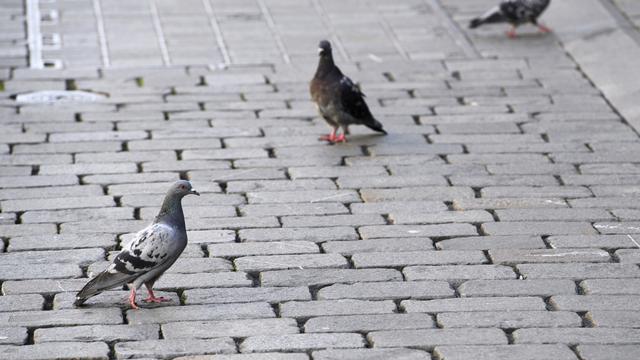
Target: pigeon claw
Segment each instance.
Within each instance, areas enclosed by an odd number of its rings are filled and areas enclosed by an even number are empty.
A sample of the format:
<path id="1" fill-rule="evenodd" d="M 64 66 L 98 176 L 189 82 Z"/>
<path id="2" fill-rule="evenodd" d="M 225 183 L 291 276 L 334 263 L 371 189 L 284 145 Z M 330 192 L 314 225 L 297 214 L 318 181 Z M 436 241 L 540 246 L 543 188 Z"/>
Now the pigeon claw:
<path id="1" fill-rule="evenodd" d="M 172 301 L 170 299 L 163 297 L 153 297 L 149 296 L 148 298 L 144 299 L 143 298 L 143 302 L 150 303 L 160 303 Z"/>
<path id="2" fill-rule="evenodd" d="M 335 137 L 334 142 L 336 143 L 345 142 L 346 144 L 347 140 L 345 134 L 340 134 L 339 136 Z"/>
<path id="3" fill-rule="evenodd" d="M 335 136 L 332 132 L 332 134 L 320 136 L 318 139 L 322 141 L 326 141 L 333 142 L 335 140 Z"/>

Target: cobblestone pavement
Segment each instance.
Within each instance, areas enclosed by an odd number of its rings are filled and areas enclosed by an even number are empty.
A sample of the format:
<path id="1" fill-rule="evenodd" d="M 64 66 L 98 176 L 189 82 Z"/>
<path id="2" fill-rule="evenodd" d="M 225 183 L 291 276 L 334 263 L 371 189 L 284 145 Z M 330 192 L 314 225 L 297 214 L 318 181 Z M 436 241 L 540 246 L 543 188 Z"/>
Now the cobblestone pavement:
<path id="1" fill-rule="evenodd" d="M 493 6 L 494 0 L 296 1 L 289 0 L 167 1 L 41 1 L 42 33 L 60 43 L 42 47 L 42 62 L 61 69 L 30 69 L 24 29 L 24 3 L 12 0 L 0 5 L 0 121 L 0 359 L 86 358 L 91 359 L 165 359 L 208 354 L 196 359 L 259 360 L 399 359 L 404 360 L 634 360 L 640 358 L 640 181 L 638 134 L 554 36 L 537 34 L 533 28 L 522 28 L 519 40 L 507 40 L 502 26 L 481 28 L 471 34 L 464 27 L 469 18 Z M 85 308 L 73 308 L 74 295 L 132 236 L 152 219 L 169 184 L 179 178 L 191 180 L 203 196 L 184 199 L 190 245 L 156 287 L 173 302 L 130 311 L 124 304 L 127 292 L 114 289 L 90 300 Z M 307 85 L 316 63 L 315 44 L 324 36 L 334 41 L 339 66 L 363 87 L 373 112 L 390 132 L 385 137 L 354 127 L 349 143 L 330 146 L 316 140 L 328 130 L 309 101 Z M 19 103 L 14 96 L 31 90 L 87 90 L 109 96 L 97 102 L 44 105 Z"/>

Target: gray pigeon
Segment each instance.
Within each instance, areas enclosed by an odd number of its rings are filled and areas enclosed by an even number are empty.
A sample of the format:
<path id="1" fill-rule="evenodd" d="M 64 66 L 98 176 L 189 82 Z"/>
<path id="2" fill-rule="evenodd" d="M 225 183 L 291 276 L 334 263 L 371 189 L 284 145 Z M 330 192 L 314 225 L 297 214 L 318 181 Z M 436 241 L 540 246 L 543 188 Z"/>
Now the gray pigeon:
<path id="1" fill-rule="evenodd" d="M 109 289 L 127 284 L 130 290 L 129 303 L 133 309 L 137 309 L 136 301 L 136 291 L 143 283 L 147 289 L 149 296 L 144 302 L 157 302 L 170 301 L 162 297 L 155 297 L 152 289 L 155 282 L 178 258 L 187 245 L 187 235 L 181 201 L 184 196 L 191 194 L 199 195 L 189 181 L 181 180 L 172 184 L 165 197 L 158 215 L 150 225 L 136 234 L 135 238 L 123 248 L 121 252 L 116 256 L 108 268 L 90 280 L 76 296 L 75 306 L 80 306 L 89 298 Z"/>
<path id="2" fill-rule="evenodd" d="M 320 58 L 316 72 L 310 84 L 310 94 L 317 107 L 320 114 L 332 128 L 331 134 L 319 138 L 331 142 L 346 142 L 345 134 L 349 133 L 348 127 L 352 124 L 364 125 L 375 131 L 387 134 L 381 123 L 373 117 L 364 99 L 364 95 L 359 88 L 346 76 L 340 70 L 334 63 L 331 46 L 328 41 L 324 40 L 320 42 L 318 51 Z M 339 127 L 344 131 L 341 135 L 336 136 Z"/>
<path id="3" fill-rule="evenodd" d="M 539 30 L 546 33 L 551 31 L 549 28 L 537 22 L 538 17 L 545 11 L 551 0 L 506 0 L 479 17 L 472 20 L 469 25 L 471 29 L 479 27 L 481 25 L 489 23 L 502 23 L 507 22 L 512 25 L 511 29 L 506 34 L 512 38 L 516 36 L 515 28 L 520 25 L 527 23 L 531 23 L 537 26 Z"/>

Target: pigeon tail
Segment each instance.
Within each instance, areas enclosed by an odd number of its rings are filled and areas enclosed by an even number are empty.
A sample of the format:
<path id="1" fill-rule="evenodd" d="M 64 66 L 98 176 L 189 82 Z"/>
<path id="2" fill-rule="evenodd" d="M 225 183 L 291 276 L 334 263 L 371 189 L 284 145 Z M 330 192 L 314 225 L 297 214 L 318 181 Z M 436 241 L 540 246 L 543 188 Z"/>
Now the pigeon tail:
<path id="1" fill-rule="evenodd" d="M 380 122 L 375 119 L 371 119 L 373 120 L 369 123 L 365 124 L 367 127 L 375 131 L 382 133 L 386 135 L 388 133 L 383 129 L 383 125 Z"/>
<path id="2" fill-rule="evenodd" d="M 103 271 L 87 283 L 76 296 L 76 299 L 74 303 L 75 306 L 80 306 L 88 299 L 106 290 L 117 286 L 126 284 L 136 276 L 133 276 L 120 273 L 111 273 L 107 271 Z"/>
<path id="3" fill-rule="evenodd" d="M 507 20 L 502 12 L 501 12 L 499 7 L 495 7 L 486 13 L 481 16 L 477 18 L 472 19 L 469 24 L 469 28 L 472 29 L 476 28 L 484 24 L 493 23 L 506 22 Z"/>

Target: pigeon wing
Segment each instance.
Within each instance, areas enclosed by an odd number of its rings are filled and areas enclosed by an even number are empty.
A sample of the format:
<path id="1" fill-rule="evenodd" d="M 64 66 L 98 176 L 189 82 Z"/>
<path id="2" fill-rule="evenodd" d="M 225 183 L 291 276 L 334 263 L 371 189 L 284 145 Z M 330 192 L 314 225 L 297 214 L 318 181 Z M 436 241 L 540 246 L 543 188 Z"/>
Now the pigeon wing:
<path id="1" fill-rule="evenodd" d="M 342 106 L 342 109 L 352 117 L 363 123 L 373 118 L 373 117 L 364 99 L 365 95 L 353 81 L 346 76 L 343 76 L 339 82 L 340 101 Z"/>
<path id="2" fill-rule="evenodd" d="M 161 266 L 171 259 L 170 253 L 171 245 L 171 240 L 175 232 L 173 228 L 167 225 L 159 223 L 154 223 L 138 233 L 134 239 L 118 254 L 108 268 L 89 281 L 76 297 L 76 305 L 82 304 L 87 299 L 105 290 L 129 283 L 140 276 Z"/>

